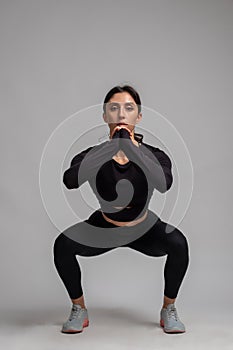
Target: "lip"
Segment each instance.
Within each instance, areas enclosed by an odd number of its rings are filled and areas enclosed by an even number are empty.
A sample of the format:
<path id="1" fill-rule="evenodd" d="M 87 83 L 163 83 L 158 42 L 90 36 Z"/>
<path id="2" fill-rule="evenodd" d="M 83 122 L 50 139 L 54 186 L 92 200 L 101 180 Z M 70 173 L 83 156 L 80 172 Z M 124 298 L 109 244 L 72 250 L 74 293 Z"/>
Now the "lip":
<path id="1" fill-rule="evenodd" d="M 117 126 L 124 125 L 128 125 L 125 123 L 117 123 Z"/>

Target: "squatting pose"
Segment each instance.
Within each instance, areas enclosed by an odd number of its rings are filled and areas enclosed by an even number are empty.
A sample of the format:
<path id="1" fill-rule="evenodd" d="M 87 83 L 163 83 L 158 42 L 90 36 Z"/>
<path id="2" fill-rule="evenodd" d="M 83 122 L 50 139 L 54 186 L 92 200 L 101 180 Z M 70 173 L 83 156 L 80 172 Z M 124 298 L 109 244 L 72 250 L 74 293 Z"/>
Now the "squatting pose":
<path id="1" fill-rule="evenodd" d="M 64 172 L 63 181 L 67 189 L 78 189 L 84 182 L 88 181 L 101 206 L 85 220 L 77 223 L 58 235 L 54 242 L 54 264 L 71 300 L 72 305 L 70 316 L 60 329 L 64 333 L 75 333 L 82 332 L 84 327 L 89 325 L 88 313 L 85 304 L 81 282 L 81 269 L 75 255 L 88 257 L 103 254 L 118 247 L 127 247 L 149 256 L 154 257 L 167 255 L 164 270 L 164 289 L 163 304 L 160 311 L 160 325 L 166 333 L 185 333 L 185 327 L 178 316 L 175 301 L 189 264 L 189 251 L 187 239 L 179 229 L 169 224 L 170 231 L 166 231 L 167 223 L 162 221 L 148 206 L 154 190 L 164 193 L 170 189 L 173 181 L 171 160 L 164 151 L 143 141 L 143 135 L 135 132 L 135 125 L 142 120 L 141 102 L 138 92 L 132 87 L 128 85 L 113 87 L 106 95 L 103 105 L 103 118 L 109 129 L 109 139 L 97 145 L 89 147 L 73 157 L 69 168 Z M 97 242 L 101 237 L 101 232 L 105 233 L 100 244 L 88 244 L 88 239 L 93 236 L 93 229 L 97 232 L 95 238 Z M 115 231 L 115 245 L 109 241 Z M 117 244 L 118 229 L 120 229 L 119 240 Z"/>

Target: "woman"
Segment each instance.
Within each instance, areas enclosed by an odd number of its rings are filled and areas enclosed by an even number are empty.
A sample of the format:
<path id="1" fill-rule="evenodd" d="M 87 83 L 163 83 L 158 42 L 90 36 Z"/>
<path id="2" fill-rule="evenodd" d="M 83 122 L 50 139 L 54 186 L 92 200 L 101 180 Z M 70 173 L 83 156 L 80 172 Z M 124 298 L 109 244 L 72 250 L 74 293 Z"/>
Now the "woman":
<path id="1" fill-rule="evenodd" d="M 167 224 L 148 208 L 149 201 L 155 189 L 162 193 L 169 190 L 173 182 L 171 161 L 165 152 L 142 141 L 144 136 L 135 132 L 135 126 L 142 118 L 140 97 L 133 87 L 126 85 L 113 87 L 105 97 L 103 108 L 103 118 L 110 128 L 109 140 L 99 145 L 90 147 L 80 153 L 73 158 L 69 169 L 64 172 L 63 182 L 68 189 L 78 188 L 87 180 L 99 200 L 100 206 L 87 220 L 76 224 L 59 235 L 54 242 L 54 262 L 58 273 L 64 284 L 72 303 L 72 308 L 68 320 L 64 323 L 61 332 L 66 333 L 80 333 L 89 323 L 87 310 L 85 304 L 81 282 L 81 270 L 75 255 L 86 256 L 96 256 L 116 248 L 118 246 L 131 248 L 151 257 L 167 255 L 164 271 L 164 296 L 163 303 L 160 313 L 160 324 L 165 333 L 185 333 L 185 326 L 180 320 L 174 303 L 189 263 L 189 252 L 187 240 L 183 233 L 177 228 L 169 225 L 172 229 L 170 233 L 166 232 Z M 106 232 L 114 232 L 120 228 L 127 234 L 132 228 L 137 228 L 148 224 L 147 230 L 140 234 L 121 244 L 109 245 L 103 241 L 100 245 L 90 244 L 85 239 L 88 225 L 97 230 L 101 227 Z M 148 225 L 152 217 L 154 225 Z M 115 234 L 114 239 L 118 239 L 119 235 Z M 129 181 L 132 186 L 130 191 Z"/>

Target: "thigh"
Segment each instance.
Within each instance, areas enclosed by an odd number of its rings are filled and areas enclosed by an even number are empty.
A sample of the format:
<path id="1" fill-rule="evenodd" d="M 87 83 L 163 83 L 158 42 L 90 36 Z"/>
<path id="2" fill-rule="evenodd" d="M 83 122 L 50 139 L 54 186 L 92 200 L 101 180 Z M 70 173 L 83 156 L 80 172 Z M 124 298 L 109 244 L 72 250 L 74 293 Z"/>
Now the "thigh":
<path id="1" fill-rule="evenodd" d="M 67 237 L 67 235 L 63 233 L 61 233 L 56 239 L 54 243 L 54 251 L 55 255 L 64 256 L 71 255 L 69 254 L 76 255 L 87 257 L 95 256 L 106 253 L 107 252 L 111 250 L 111 248 L 102 248 L 89 246 L 82 244 L 71 238 Z"/>
<path id="2" fill-rule="evenodd" d="M 107 228 L 109 226 L 102 221 L 102 215 L 100 215 L 99 211 L 94 211 L 88 219 L 82 222 L 77 223 L 71 226 L 61 233 L 56 239 L 55 243 L 55 247 L 57 252 L 61 252 L 64 254 L 70 254 L 84 256 L 96 256 L 107 252 L 115 248 L 94 247 L 86 245 L 79 242 L 79 233 L 82 232 L 85 236 L 85 230 L 87 230 L 87 224 L 90 224 L 94 226 L 104 227 L 104 224 Z"/>
<path id="3" fill-rule="evenodd" d="M 160 219 L 159 218 L 156 222 L 143 236 L 129 244 L 128 247 L 136 250 L 146 255 L 151 256 L 163 256 L 170 253 L 174 248 L 175 246 L 179 246 L 185 244 L 186 244 L 186 240 L 182 232 L 177 228 L 165 222 Z"/>

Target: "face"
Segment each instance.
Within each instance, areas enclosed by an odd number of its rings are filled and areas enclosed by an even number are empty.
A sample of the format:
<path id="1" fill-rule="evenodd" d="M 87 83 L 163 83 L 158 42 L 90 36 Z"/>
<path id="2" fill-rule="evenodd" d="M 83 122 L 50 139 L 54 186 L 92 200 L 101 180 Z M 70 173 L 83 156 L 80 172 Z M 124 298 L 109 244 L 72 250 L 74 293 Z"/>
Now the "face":
<path id="1" fill-rule="evenodd" d="M 106 111 L 103 115 L 103 118 L 106 123 L 108 123 L 111 132 L 117 125 L 125 124 L 132 132 L 134 129 L 136 124 L 140 121 L 142 117 L 142 113 L 138 113 L 138 107 L 132 96 L 127 92 L 121 92 L 113 95 L 106 105 Z"/>

